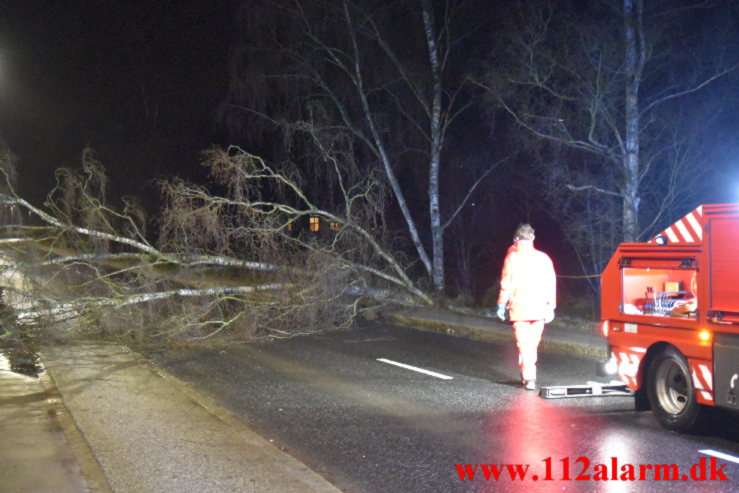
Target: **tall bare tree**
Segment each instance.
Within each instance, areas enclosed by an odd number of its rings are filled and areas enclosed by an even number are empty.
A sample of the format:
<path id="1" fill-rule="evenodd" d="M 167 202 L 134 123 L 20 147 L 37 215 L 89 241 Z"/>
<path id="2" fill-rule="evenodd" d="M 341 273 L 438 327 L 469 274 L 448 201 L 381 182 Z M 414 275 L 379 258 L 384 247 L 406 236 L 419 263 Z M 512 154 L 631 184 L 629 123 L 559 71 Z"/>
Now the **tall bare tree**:
<path id="1" fill-rule="evenodd" d="M 592 2 L 520 2 L 512 28 L 496 55 L 483 85 L 499 107 L 503 108 L 530 135 L 550 144 L 549 168 L 566 168 L 568 181 L 559 181 L 571 191 L 595 193 L 579 199 L 594 205 L 593 200 L 616 200 L 620 202 L 620 241 L 635 241 L 654 231 L 654 227 L 670 215 L 681 199 L 690 196 L 696 180 L 687 180 L 689 167 L 693 178 L 707 167 L 695 151 L 704 131 L 712 131 L 710 124 L 698 129 L 692 122 L 706 117 L 707 110 L 720 112 L 720 93 L 714 93 L 712 105 L 702 95 L 721 86 L 722 79 L 736 71 L 737 63 L 735 18 L 736 12 L 728 2 L 702 2 L 623 0 L 607 0 Z M 564 191 L 560 188 L 557 200 L 565 202 Z M 550 162 L 557 147 L 559 162 Z M 553 169 L 560 178 L 565 174 L 562 169 Z"/>
<path id="2" fill-rule="evenodd" d="M 433 2 L 429 0 L 403 0 L 396 2 L 346 0 L 325 2 L 285 0 L 265 4 L 244 3 L 244 37 L 233 59 L 232 88 L 225 118 L 236 129 L 255 130 L 263 139 L 267 120 L 289 137 L 290 147 L 305 156 L 308 148 L 295 139 L 299 135 L 321 151 L 318 156 L 311 155 L 304 166 L 322 178 L 322 169 L 334 155 L 352 156 L 341 161 L 358 175 L 379 168 L 403 218 L 405 230 L 417 257 L 438 293 L 445 287 L 444 232 L 491 168 L 459 174 L 468 192 L 452 198 L 441 182 L 446 141 L 450 126 L 471 103 L 465 88 L 458 42 L 459 18 L 464 2 Z M 320 179 L 316 185 L 329 191 L 337 185 Z M 258 138 L 243 136 L 248 145 L 259 145 Z M 425 187 L 425 213 L 419 204 Z M 259 115 L 262 121 L 249 119 L 249 115 Z"/>

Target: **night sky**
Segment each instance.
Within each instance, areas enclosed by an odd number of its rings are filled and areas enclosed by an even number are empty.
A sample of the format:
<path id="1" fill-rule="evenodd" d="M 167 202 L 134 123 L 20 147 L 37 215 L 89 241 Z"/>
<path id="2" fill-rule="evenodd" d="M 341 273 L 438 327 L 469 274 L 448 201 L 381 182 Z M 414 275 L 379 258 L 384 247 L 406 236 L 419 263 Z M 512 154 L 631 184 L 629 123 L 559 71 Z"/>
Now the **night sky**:
<path id="1" fill-rule="evenodd" d="M 86 145 L 92 146 L 123 193 L 136 192 L 146 180 L 173 174 L 191 175 L 197 167 L 198 153 L 212 144 L 227 144 L 217 130 L 217 113 L 226 96 L 228 81 L 228 58 L 236 30 L 237 1 L 161 0 L 154 1 L 128 0 L 67 0 L 60 2 L 36 0 L 2 1 L 0 9 L 0 134 L 20 159 L 21 193 L 38 202 L 53 185 L 53 170 L 62 166 L 78 166 L 80 153 Z M 725 134 L 716 145 L 716 173 L 706 179 L 716 182 L 716 189 L 707 200 L 732 200 L 735 195 L 739 198 L 739 178 L 733 170 L 739 167 L 736 142 L 726 142 Z M 725 126 L 739 129 L 737 114 L 726 119 Z"/>
<path id="2" fill-rule="evenodd" d="M 95 149 L 119 192 L 141 194 L 141 186 L 153 187 L 149 180 L 172 174 L 190 175 L 197 166 L 199 152 L 217 141 L 215 115 L 226 91 L 228 50 L 232 40 L 235 2 L 211 1 L 66 0 L 62 1 L 2 1 L 0 12 L 0 134 L 19 158 L 20 192 L 37 203 L 54 184 L 53 170 L 62 166 L 79 167 L 81 150 L 87 145 Z"/>

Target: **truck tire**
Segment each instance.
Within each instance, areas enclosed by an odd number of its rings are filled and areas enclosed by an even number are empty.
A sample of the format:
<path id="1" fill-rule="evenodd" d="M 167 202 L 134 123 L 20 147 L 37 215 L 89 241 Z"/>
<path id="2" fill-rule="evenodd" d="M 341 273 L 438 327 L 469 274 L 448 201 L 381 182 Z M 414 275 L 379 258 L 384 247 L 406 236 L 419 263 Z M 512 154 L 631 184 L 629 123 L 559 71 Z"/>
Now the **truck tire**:
<path id="1" fill-rule="evenodd" d="M 696 399 L 695 391 L 688 364 L 680 352 L 673 348 L 666 348 L 656 355 L 649 368 L 648 375 L 648 399 L 655 416 L 664 427 L 670 430 L 678 432 L 687 432 L 697 427 L 700 406 Z"/>

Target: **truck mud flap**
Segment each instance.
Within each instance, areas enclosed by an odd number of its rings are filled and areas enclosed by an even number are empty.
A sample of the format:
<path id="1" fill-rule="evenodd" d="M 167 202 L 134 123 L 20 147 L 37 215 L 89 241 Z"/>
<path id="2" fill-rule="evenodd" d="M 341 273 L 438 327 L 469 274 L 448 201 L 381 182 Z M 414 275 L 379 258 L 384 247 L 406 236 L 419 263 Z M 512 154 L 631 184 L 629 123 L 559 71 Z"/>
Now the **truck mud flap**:
<path id="1" fill-rule="evenodd" d="M 716 406 L 736 411 L 739 411 L 739 334 L 716 334 L 714 346 L 714 374 L 715 388 L 714 401 Z"/>

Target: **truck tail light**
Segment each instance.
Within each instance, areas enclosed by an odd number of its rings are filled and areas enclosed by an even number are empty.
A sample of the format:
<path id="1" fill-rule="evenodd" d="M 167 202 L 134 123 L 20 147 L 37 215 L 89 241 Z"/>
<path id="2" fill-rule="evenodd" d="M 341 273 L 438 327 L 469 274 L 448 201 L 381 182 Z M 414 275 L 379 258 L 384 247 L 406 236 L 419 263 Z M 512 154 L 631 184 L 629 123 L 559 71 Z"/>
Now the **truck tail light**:
<path id="1" fill-rule="evenodd" d="M 604 337 L 608 337 L 609 329 L 609 325 L 608 320 L 604 320 L 602 324 L 601 330 Z"/>

